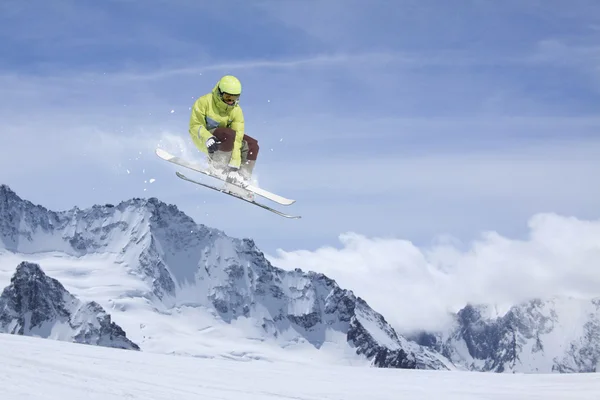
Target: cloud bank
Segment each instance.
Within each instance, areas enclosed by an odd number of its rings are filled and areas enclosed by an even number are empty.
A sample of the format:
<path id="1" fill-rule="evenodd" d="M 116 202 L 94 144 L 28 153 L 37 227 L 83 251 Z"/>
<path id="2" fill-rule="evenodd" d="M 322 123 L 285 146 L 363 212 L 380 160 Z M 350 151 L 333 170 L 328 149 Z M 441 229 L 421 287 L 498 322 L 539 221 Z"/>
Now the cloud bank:
<path id="1" fill-rule="evenodd" d="M 486 232 L 470 243 L 461 243 L 449 237 L 438 238 L 434 245 L 419 248 L 409 241 L 391 237 L 370 238 L 354 233 L 340 235 L 341 248 L 323 247 L 316 250 L 278 251 L 270 260 L 274 265 L 286 269 L 300 268 L 324 273 L 334 279 L 344 288 L 352 290 L 383 315 L 400 332 L 409 333 L 414 330 L 425 329 L 429 330 L 442 329 L 450 322 L 449 313 L 457 311 L 469 302 L 495 304 L 502 313 L 513 304 L 533 298 L 557 296 L 591 297 L 600 296 L 600 220 L 585 220 L 548 213 L 535 215 L 528 221 L 529 233 L 526 239 L 521 240 L 505 237 L 495 232 Z"/>

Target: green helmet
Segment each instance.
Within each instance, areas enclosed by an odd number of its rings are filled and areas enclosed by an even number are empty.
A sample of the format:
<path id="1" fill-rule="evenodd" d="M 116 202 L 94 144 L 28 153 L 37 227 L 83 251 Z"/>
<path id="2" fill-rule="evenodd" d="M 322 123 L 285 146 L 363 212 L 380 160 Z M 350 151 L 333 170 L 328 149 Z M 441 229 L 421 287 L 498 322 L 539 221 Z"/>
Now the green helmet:
<path id="1" fill-rule="evenodd" d="M 218 84 L 219 90 L 223 93 L 227 93 L 233 95 L 241 95 L 242 88 L 241 83 L 235 76 L 230 75 L 226 75 L 221 78 Z"/>

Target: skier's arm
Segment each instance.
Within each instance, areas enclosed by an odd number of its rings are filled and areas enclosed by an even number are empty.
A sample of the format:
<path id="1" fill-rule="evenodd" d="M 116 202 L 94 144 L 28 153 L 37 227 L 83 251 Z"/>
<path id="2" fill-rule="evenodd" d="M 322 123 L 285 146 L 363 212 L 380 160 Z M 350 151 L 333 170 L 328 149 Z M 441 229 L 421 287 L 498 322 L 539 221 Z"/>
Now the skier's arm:
<path id="1" fill-rule="evenodd" d="M 232 116 L 232 121 L 230 127 L 236 132 L 231 159 L 229 165 L 238 169 L 241 165 L 241 151 L 244 134 L 245 124 L 242 109 L 238 106 L 235 110 Z"/>
<path id="2" fill-rule="evenodd" d="M 206 129 L 206 108 L 203 103 L 203 99 L 199 98 L 194 104 L 192 108 L 189 125 L 189 130 L 192 140 L 196 147 L 202 151 L 206 151 L 206 141 L 213 135 Z"/>

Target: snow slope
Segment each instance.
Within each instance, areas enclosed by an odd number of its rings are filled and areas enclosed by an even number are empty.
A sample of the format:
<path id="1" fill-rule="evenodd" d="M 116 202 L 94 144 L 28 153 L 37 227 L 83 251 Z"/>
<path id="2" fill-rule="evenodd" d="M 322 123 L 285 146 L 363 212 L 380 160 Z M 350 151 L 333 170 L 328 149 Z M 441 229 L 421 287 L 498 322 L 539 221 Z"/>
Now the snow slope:
<path id="1" fill-rule="evenodd" d="M 419 399 L 470 400 L 562 400 L 567 399 L 588 400 L 597 399 L 600 392 L 600 374 L 489 374 L 474 372 L 459 372 L 372 368 L 368 369 L 339 366 L 311 366 L 289 363 L 246 363 L 139 352 L 13 335 L 0 334 L 0 381 L 2 385 L 2 398 L 14 400 L 35 399 L 54 400 L 75 399 L 120 400 L 124 399 L 157 400 L 187 399 L 254 400 L 292 399 L 297 400 L 366 400 Z"/>

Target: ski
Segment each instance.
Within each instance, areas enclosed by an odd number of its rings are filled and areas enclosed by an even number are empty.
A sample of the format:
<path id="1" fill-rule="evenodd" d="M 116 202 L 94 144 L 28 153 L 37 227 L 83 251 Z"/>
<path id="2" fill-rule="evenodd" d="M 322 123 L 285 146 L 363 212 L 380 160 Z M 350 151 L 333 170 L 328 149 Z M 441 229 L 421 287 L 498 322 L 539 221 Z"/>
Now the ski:
<path id="1" fill-rule="evenodd" d="M 161 159 L 175 164 L 220 180 L 234 186 L 244 189 L 262 197 L 280 204 L 287 206 L 295 203 L 295 200 L 289 199 L 252 185 L 243 186 L 230 182 L 229 182 L 214 174 L 201 165 L 193 162 L 188 161 L 180 157 L 173 155 L 166 151 L 160 148 L 156 148 L 156 153 Z"/>
<path id="2" fill-rule="evenodd" d="M 177 171 L 176 170 L 176 175 L 183 180 L 217 191 L 224 193 L 252 204 L 272 212 L 283 217 L 291 219 L 299 219 L 302 217 L 287 214 L 283 213 L 268 206 L 246 198 L 242 195 L 229 190 L 227 190 L 228 185 L 235 190 L 245 190 L 238 186 L 225 183 L 225 186 L 222 188 L 215 186 L 196 181 L 197 180 L 192 179 Z"/>

